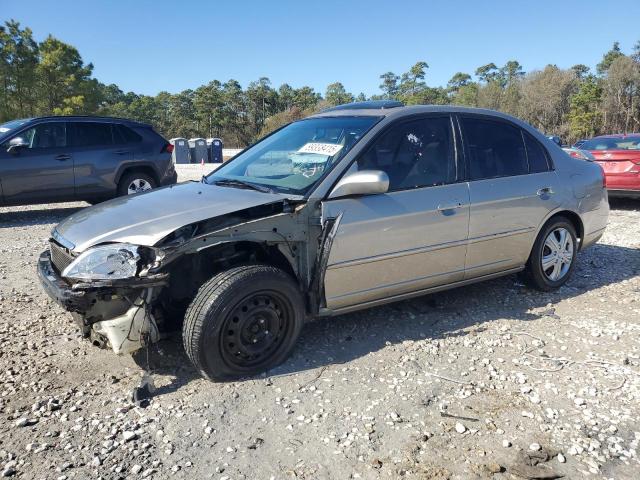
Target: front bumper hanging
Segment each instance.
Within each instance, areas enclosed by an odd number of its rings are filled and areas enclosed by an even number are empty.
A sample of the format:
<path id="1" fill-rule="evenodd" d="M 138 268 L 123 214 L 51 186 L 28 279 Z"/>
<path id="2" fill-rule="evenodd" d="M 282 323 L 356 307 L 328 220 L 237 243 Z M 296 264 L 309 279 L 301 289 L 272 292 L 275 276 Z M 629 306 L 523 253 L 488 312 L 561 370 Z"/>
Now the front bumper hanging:
<path id="1" fill-rule="evenodd" d="M 116 354 L 130 353 L 149 344 L 159 341 L 159 331 L 154 317 L 148 307 L 153 298 L 154 287 L 164 285 L 167 277 L 164 273 L 147 278 L 135 278 L 123 280 L 111 281 L 81 282 L 71 286 L 53 268 L 50 251 L 44 251 L 39 258 L 37 271 L 40 282 L 46 293 L 57 303 L 67 311 L 79 314 L 82 318 L 81 328 L 90 330 L 108 340 L 111 347 Z M 114 297 L 123 302 L 122 298 L 133 298 L 125 304 L 126 308 L 116 314 L 97 317 L 91 313 L 100 309 L 100 302 L 113 302 Z"/>

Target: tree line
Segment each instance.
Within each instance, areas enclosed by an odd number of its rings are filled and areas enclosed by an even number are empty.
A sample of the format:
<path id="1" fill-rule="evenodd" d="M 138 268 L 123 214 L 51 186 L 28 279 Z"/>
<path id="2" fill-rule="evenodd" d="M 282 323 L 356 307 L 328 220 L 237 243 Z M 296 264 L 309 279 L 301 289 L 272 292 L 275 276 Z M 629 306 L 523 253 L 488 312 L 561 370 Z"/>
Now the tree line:
<path id="1" fill-rule="evenodd" d="M 221 137 L 227 146 L 242 147 L 280 126 L 330 106 L 367 99 L 395 99 L 407 104 L 453 104 L 499 110 L 521 118 L 547 134 L 558 135 L 569 142 L 603 133 L 640 131 L 640 40 L 629 54 L 622 52 L 617 41 L 603 56 L 595 71 L 580 63 L 566 70 L 549 64 L 542 69 L 525 72 L 518 61 L 512 60 L 501 66 L 491 63 L 479 67 L 472 73 L 458 72 L 443 86 L 430 87 L 425 80 L 429 65 L 421 60 L 404 73 L 386 72 L 380 76 L 380 94 L 369 97 L 351 94 L 339 81 L 328 85 L 323 95 L 307 85 L 296 89 L 286 83 L 274 88 L 268 78 L 262 77 L 243 88 L 238 81 L 231 79 L 225 82 L 214 80 L 205 85 L 173 94 L 165 91 L 153 96 L 124 92 L 115 84 L 103 84 L 93 77 L 93 65 L 85 62 L 76 48 L 50 35 L 40 43 L 34 40 L 32 31 L 11 20 L 0 26 L 0 123 L 13 119 L 33 116 L 83 114 L 125 117 L 153 124 L 156 129 L 167 137 Z"/>

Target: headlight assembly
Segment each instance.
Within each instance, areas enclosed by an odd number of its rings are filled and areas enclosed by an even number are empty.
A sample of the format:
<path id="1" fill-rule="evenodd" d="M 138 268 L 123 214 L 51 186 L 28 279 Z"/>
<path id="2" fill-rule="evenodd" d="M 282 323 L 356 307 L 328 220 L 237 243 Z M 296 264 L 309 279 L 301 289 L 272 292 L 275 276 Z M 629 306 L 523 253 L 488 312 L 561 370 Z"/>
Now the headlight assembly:
<path id="1" fill-rule="evenodd" d="M 68 278 L 76 280 L 107 280 L 124 279 L 134 277 L 138 272 L 140 258 L 140 247 L 132 244 L 119 243 L 94 247 L 84 252 L 80 255 L 68 266 L 62 271 L 62 276 Z"/>

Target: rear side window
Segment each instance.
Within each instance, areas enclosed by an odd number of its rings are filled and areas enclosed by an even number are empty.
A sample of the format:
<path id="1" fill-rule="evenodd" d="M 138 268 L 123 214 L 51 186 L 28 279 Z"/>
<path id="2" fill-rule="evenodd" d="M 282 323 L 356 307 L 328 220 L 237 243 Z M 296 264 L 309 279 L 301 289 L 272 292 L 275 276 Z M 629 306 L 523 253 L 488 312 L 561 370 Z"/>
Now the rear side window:
<path id="1" fill-rule="evenodd" d="M 545 148 L 529 134 L 527 132 L 523 132 L 526 148 L 530 172 L 533 173 L 545 172 L 550 170 L 550 163 Z"/>
<path id="2" fill-rule="evenodd" d="M 115 124 L 114 123 L 113 128 L 115 142 L 119 144 L 130 143 L 136 143 L 142 141 L 142 137 L 137 133 L 130 128 L 123 125 Z"/>
<path id="3" fill-rule="evenodd" d="M 107 123 L 88 122 L 84 123 L 76 122 L 78 123 L 73 123 L 73 146 L 79 147 L 86 146 L 113 145 L 113 140 L 111 128 L 111 124 Z"/>
<path id="4" fill-rule="evenodd" d="M 393 126 L 371 145 L 366 152 L 357 161 L 358 170 L 382 170 L 386 172 L 390 180 L 389 191 L 394 191 L 440 185 L 455 182 L 456 178 L 456 167 L 453 143 L 453 137 L 450 116 L 420 118 Z"/>
<path id="5" fill-rule="evenodd" d="M 462 123 L 469 157 L 470 175 L 471 180 L 476 180 L 509 176 L 523 175 L 529 172 L 525 147 L 520 129 L 504 122 L 467 117 L 462 117 Z"/>

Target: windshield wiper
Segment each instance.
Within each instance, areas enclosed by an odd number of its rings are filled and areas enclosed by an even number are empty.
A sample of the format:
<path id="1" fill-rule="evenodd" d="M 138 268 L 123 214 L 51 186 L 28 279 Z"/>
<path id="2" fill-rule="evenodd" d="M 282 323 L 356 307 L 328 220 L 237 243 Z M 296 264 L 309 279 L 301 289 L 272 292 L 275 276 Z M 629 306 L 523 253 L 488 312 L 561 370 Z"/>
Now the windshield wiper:
<path id="1" fill-rule="evenodd" d="M 221 186 L 226 186 L 238 188 L 242 188 L 251 189 L 265 193 L 274 193 L 274 190 L 264 186 L 251 183 L 240 180 L 234 179 L 221 179 L 213 182 L 213 184 Z"/>

